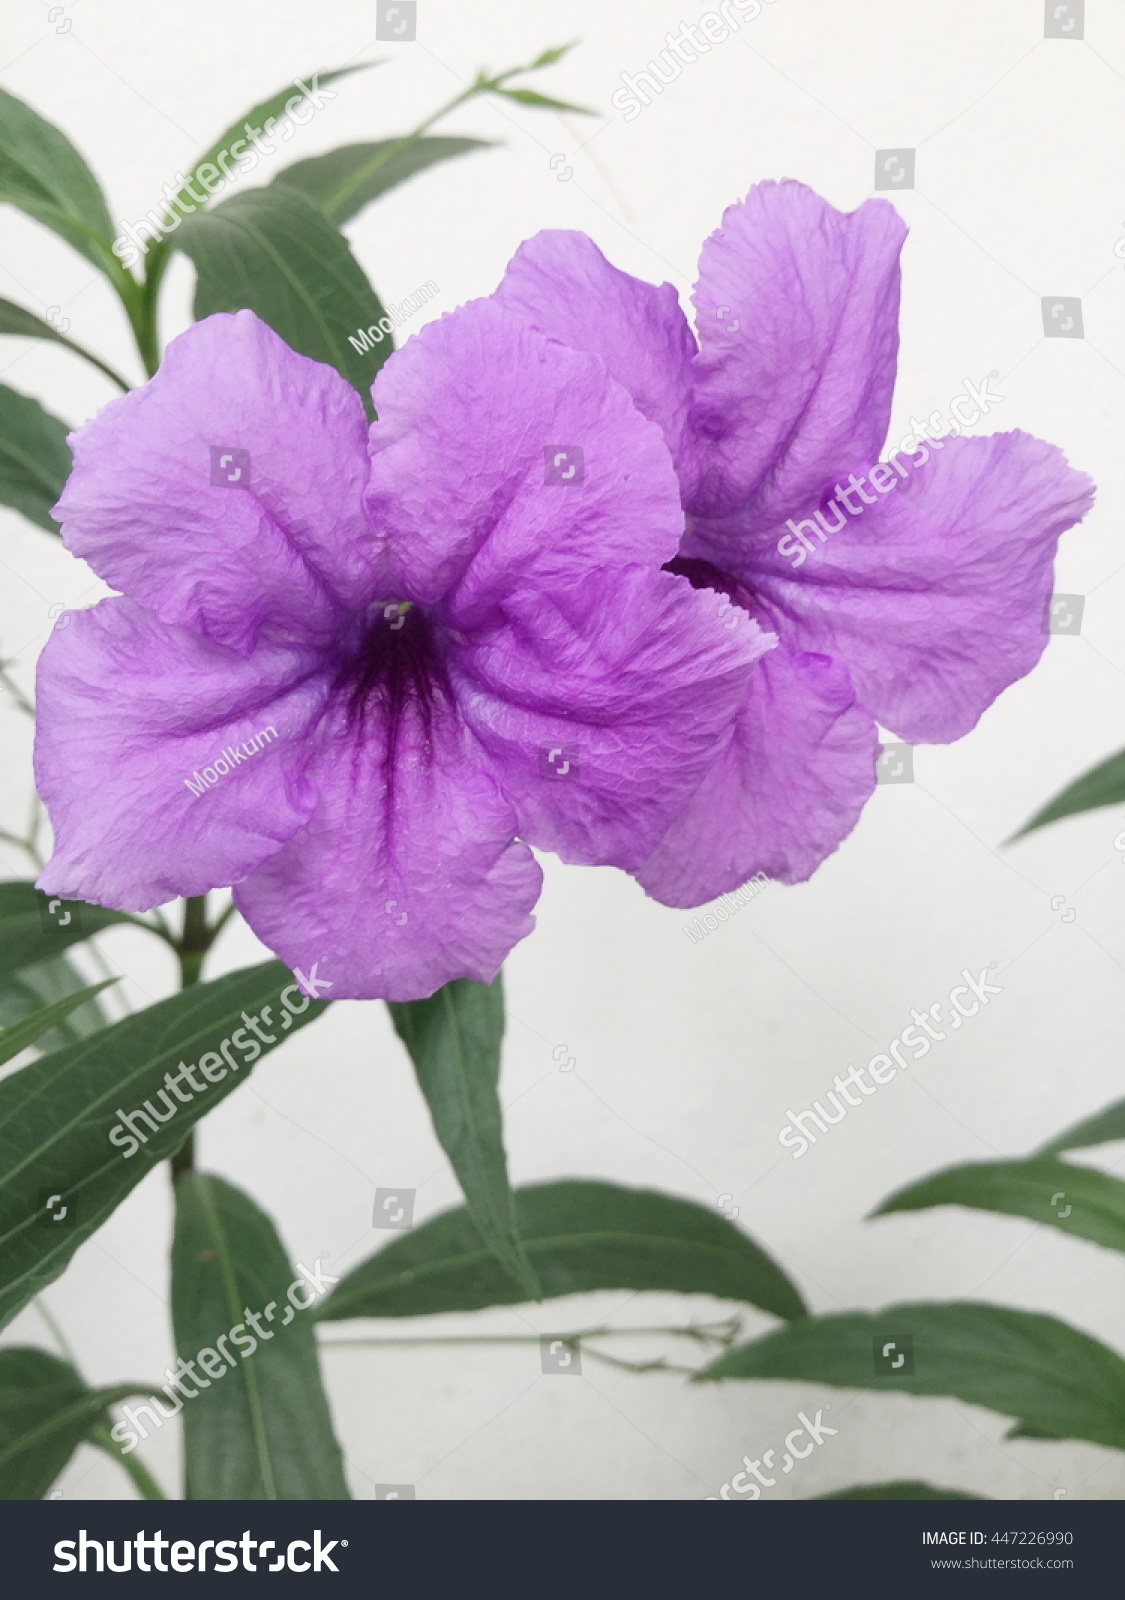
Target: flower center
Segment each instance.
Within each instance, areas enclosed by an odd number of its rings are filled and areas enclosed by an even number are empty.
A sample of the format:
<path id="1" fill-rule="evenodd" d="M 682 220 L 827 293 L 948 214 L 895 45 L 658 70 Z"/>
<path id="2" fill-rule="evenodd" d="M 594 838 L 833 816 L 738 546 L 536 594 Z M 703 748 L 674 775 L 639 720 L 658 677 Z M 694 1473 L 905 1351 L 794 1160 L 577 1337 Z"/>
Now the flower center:
<path id="1" fill-rule="evenodd" d="M 363 725 L 372 711 L 389 726 L 389 744 L 394 745 L 400 721 L 409 707 L 419 711 L 428 732 L 435 698 L 448 692 L 447 676 L 434 646 L 432 630 L 423 610 L 410 601 L 376 601 L 369 605 L 354 634 L 336 679 L 335 690 L 343 698 L 349 722 Z"/>

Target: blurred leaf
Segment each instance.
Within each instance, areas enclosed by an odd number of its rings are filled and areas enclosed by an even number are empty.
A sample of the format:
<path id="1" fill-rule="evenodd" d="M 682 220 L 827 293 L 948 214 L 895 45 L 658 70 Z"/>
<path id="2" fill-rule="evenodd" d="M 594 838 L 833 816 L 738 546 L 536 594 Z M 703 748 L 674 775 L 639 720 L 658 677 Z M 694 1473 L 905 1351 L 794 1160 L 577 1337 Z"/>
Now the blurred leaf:
<path id="1" fill-rule="evenodd" d="M 806 1315 L 799 1292 L 772 1259 L 741 1231 L 708 1207 L 655 1191 L 628 1189 L 607 1183 L 573 1180 L 519 1188 L 514 1194 L 517 1223 L 524 1246 L 547 1299 L 604 1289 L 668 1291 L 743 1302 L 785 1319 Z M 503 1271 L 483 1244 L 467 1209 L 460 1208 L 434 1218 L 390 1244 L 349 1273 L 328 1298 L 320 1315 L 329 1320 L 359 1317 L 404 1317 L 522 1303 L 528 1292 Z"/>
<path id="2" fill-rule="evenodd" d="M 106 1420 L 107 1407 L 138 1392 L 136 1384 L 91 1391 L 70 1364 L 35 1347 L 16 1346 L 0 1350 L 0 1500 L 41 1500 L 68 1463 L 78 1445 L 88 1438 L 91 1429 Z"/>
<path id="3" fill-rule="evenodd" d="M 9 202 L 52 230 L 112 278 L 120 279 L 123 270 L 112 252 L 113 227 L 100 186 L 82 156 L 63 133 L 17 97 L 0 88 L 0 202 Z"/>
<path id="4" fill-rule="evenodd" d="M 956 1205 L 1028 1218 L 1111 1249 L 1125 1251 L 1125 1182 L 1089 1168 L 1042 1157 L 1024 1160 L 972 1163 L 953 1167 L 896 1192 L 875 1209 L 874 1216 L 944 1205 Z"/>
<path id="5" fill-rule="evenodd" d="M 208 190 L 200 176 L 201 168 L 206 165 L 217 167 L 220 153 L 230 154 L 232 144 L 240 142 L 250 148 L 252 142 L 246 138 L 246 123 L 262 134 L 265 121 L 270 117 L 283 118 L 286 101 L 302 93 L 295 80 L 250 109 L 243 118 L 231 124 L 205 152 L 195 164 L 184 187 L 180 190 L 172 203 L 185 214 L 196 212 L 199 207 L 189 192 L 189 184 Z M 307 75 L 303 81 L 312 89 L 314 77 L 318 85 L 327 85 L 343 77 L 382 64 L 375 60 Z M 248 161 L 247 148 L 232 158 L 235 162 Z M 253 147 L 259 161 L 262 155 Z M 269 134 L 264 137 L 269 143 Z"/>
<path id="6" fill-rule="evenodd" d="M 47 411 L 34 399 L 0 383 L 0 503 L 16 509 L 41 528 L 56 535 L 60 528 L 49 513 L 57 502 L 71 468 L 71 454 L 67 441 L 69 426 Z"/>
<path id="7" fill-rule="evenodd" d="M 272 1222 L 247 1195 L 217 1177 L 192 1172 L 181 1175 L 175 1184 L 176 1222 L 172 1256 L 172 1310 L 178 1356 L 200 1367 L 210 1381 L 183 1409 L 186 1500 L 342 1500 L 350 1497 L 321 1379 L 313 1318 L 286 1300 L 289 1286 L 300 1284 L 299 1302 L 304 1305 L 311 1293 L 305 1280 L 293 1270 Z M 254 1312 L 262 1337 L 256 1340 L 248 1314 Z M 206 1367 L 199 1360 L 201 1350 L 210 1358 Z"/>
<path id="8" fill-rule="evenodd" d="M 878 1484 L 862 1485 L 812 1498 L 822 1501 L 898 1500 L 923 1500 L 976 1501 L 989 1498 L 957 1490 L 941 1489 L 921 1481 L 900 1480 Z"/>
<path id="9" fill-rule="evenodd" d="M 430 1110 L 436 1134 L 457 1175 L 479 1234 L 507 1273 L 523 1285 L 525 1298 L 539 1299 L 539 1286 L 519 1239 L 503 1141 L 502 1114 L 498 1091 L 501 1043 L 506 1025 L 501 975 L 489 985 L 472 979 L 453 980 L 429 998 L 407 1002 L 388 1002 L 392 1020 L 413 1061 L 418 1081 Z"/>
<path id="10" fill-rule="evenodd" d="M 1054 1317 L 976 1302 L 899 1304 L 875 1313 L 844 1313 L 795 1322 L 736 1349 L 703 1370 L 696 1382 L 729 1378 L 798 1380 L 842 1387 L 952 1397 L 990 1409 L 1057 1436 L 1125 1449 L 1125 1362 L 1115 1351 Z M 892 1342 L 905 1357 L 905 1340 L 912 1340 L 913 1354 L 901 1371 L 893 1371 L 878 1352 Z"/>
<path id="11" fill-rule="evenodd" d="M 1125 751 L 1121 751 L 1081 776 L 1032 817 L 1008 842 L 1012 842 L 1049 823 L 1071 815 L 1125 802 Z"/>
<path id="12" fill-rule="evenodd" d="M 77 995 L 87 987 L 86 981 L 65 953 L 0 980 L 0 1025 L 5 1027 L 28 1018 L 41 1009 Z M 94 995 L 78 1004 L 36 1042 L 40 1051 L 51 1051 L 90 1035 L 109 1024 L 109 1019 Z"/>
<path id="13" fill-rule="evenodd" d="M 0 881 L 0 980 L 58 955 L 71 946 L 111 926 L 133 921 L 129 914 L 77 901 L 65 901 L 41 892 L 29 881 Z"/>
<path id="14" fill-rule="evenodd" d="M 77 343 L 67 338 L 52 325 L 19 305 L 0 297 L 0 335 L 5 335 L 39 339 L 56 343 L 74 352 L 101 371 L 123 391 L 128 391 L 130 385 L 118 374 L 96 356 Z"/>
<path id="15" fill-rule="evenodd" d="M 552 47 L 546 50 L 532 62 L 526 70 L 534 70 L 553 64 L 566 55 L 575 47 L 578 41 L 573 41 L 566 45 L 558 47 Z"/>
<path id="16" fill-rule="evenodd" d="M 1064 1151 L 1089 1147 L 1125 1139 L 1125 1099 L 1080 1122 L 1044 1145 L 1038 1153 L 1042 1156 L 1049 1156 Z"/>
<path id="17" fill-rule="evenodd" d="M 29 1046 L 38 1044 L 42 1049 L 48 1048 L 47 1041 L 53 1034 L 58 1034 L 66 1019 L 94 1002 L 94 996 L 117 979 L 107 979 L 97 984 L 82 988 L 46 1007 L 30 1012 L 12 1025 L 0 1029 L 0 1064 L 7 1063 Z M 7 1021 L 0 1010 L 0 1021 Z"/>
<path id="18" fill-rule="evenodd" d="M 89 1238 L 154 1165 L 174 1154 L 196 1122 L 248 1076 L 256 1056 L 245 1057 L 248 1046 L 265 1055 L 325 1010 L 326 1001 L 313 1001 L 297 1016 L 281 1009 L 279 994 L 296 992 L 289 969 L 272 961 L 193 987 L 15 1071 L 0 1082 L 0 1146 L 6 1154 L 0 1177 L 0 1327 L 4 1326 L 39 1292 L 62 1273 L 79 1245 Z M 119 1109 L 131 1114 L 148 1100 L 163 1108 L 164 1120 L 150 1133 L 143 1118 L 135 1119 L 146 1141 L 131 1152 L 118 1121 Z M 165 1083 L 185 1063 L 193 1068 L 199 1088 L 183 1103 Z M 45 1198 L 57 1194 L 66 1204 L 65 1226 L 45 1213 Z M 215 1083 L 198 1076 L 202 1054 L 216 1054 L 211 1070 L 225 1074 Z M 243 1012 L 262 1018 L 266 1038 L 258 1045 L 243 1019 Z"/>
<path id="19" fill-rule="evenodd" d="M 296 189 L 324 212 L 335 226 L 341 227 L 368 204 L 393 187 L 432 165 L 478 149 L 490 148 L 489 142 L 469 138 L 421 137 L 404 144 L 400 139 L 343 146 L 320 156 L 309 158 L 284 169 L 272 180 L 273 184 Z"/>
<path id="20" fill-rule="evenodd" d="M 541 108 L 552 109 L 585 115 L 596 115 L 590 109 L 541 95 L 535 91 L 527 89 L 512 89 L 494 86 L 492 92 L 521 104 Z"/>
<path id="21" fill-rule="evenodd" d="M 253 311 L 299 353 L 332 366 L 359 391 L 370 414 L 369 388 L 376 371 L 393 347 L 389 335 L 371 349 L 358 352 L 348 339 L 382 320 L 385 312 L 345 240 L 316 206 L 295 190 L 280 185 L 244 191 L 185 221 L 175 241 L 195 264 L 198 276 L 194 305 L 195 318 L 247 308 Z"/>

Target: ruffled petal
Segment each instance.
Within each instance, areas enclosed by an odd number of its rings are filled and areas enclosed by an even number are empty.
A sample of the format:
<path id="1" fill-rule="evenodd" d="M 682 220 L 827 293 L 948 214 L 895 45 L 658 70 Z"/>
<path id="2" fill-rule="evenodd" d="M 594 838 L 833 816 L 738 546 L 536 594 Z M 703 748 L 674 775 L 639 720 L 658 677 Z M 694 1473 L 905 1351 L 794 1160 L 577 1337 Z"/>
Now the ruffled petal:
<path id="1" fill-rule="evenodd" d="M 748 538 L 814 505 L 839 475 L 877 461 L 888 427 L 898 345 L 899 255 L 906 227 L 887 201 L 868 201 L 853 213 L 840 213 L 804 185 L 789 181 L 758 184 L 743 201 L 726 210 L 720 227 L 704 245 L 694 299 L 701 350 L 695 365 L 695 422 L 705 455 L 700 492 L 686 502 L 688 510 L 708 517 L 743 511 Z"/>
<path id="2" fill-rule="evenodd" d="M 845 668 L 823 656 L 800 652 L 782 635 L 778 646 L 757 664 L 727 745 L 636 877 L 648 894 L 668 906 L 695 907 L 733 890 L 761 872 L 773 880 L 791 884 L 805 880 L 852 830 L 874 786 L 877 733 L 871 717 L 859 704 Z"/>
<path id="3" fill-rule="evenodd" d="M 428 325 L 387 362 L 372 390 L 380 419 L 371 429 L 372 468 L 367 503 L 372 523 L 384 533 L 396 592 L 387 596 L 439 607 L 454 627 L 477 627 L 516 585 L 560 593 L 588 573 L 633 564 L 658 567 L 675 554 L 683 524 L 675 472 L 658 426 L 645 420 L 596 357 L 563 348 L 492 302 L 481 299 Z"/>
<path id="4" fill-rule="evenodd" d="M 488 761 L 448 699 L 439 696 L 430 703 L 428 719 L 414 700 L 397 717 L 357 726 L 339 707 L 325 720 L 310 774 L 320 800 L 308 824 L 260 869 L 235 888 L 235 902 L 253 929 L 292 969 L 310 973 L 315 966 L 328 998 L 420 999 L 458 976 L 491 981 L 511 948 L 532 930 L 542 874 L 528 847 L 515 839 L 515 817 L 490 773 Z"/>
<path id="5" fill-rule="evenodd" d="M 667 283 L 657 287 L 613 267 L 589 237 L 574 231 L 546 230 L 519 246 L 493 298 L 532 326 L 573 349 L 599 355 L 611 377 L 627 390 L 643 415 L 661 426 L 686 497 L 694 491 L 696 471 L 695 435 L 689 424 L 696 343 L 674 287 Z"/>
<path id="6" fill-rule="evenodd" d="M 264 646 L 247 659 L 187 630 L 168 626 L 134 602 L 117 597 L 72 615 L 68 628 L 54 631 L 39 660 L 35 774 L 55 833 L 55 850 L 38 883 L 47 892 L 136 912 L 236 882 L 278 849 L 310 817 L 316 797 L 304 774 L 308 735 L 324 703 L 328 686 L 315 653 Z"/>
<path id="7" fill-rule="evenodd" d="M 451 668 L 465 718 L 493 758 L 500 783 L 516 809 L 521 837 L 572 862 L 636 868 L 643 863 L 724 742 L 757 659 L 776 642 L 724 596 L 693 588 L 684 577 L 632 568 L 613 574 L 589 572 L 565 593 L 548 597 L 525 588 L 511 596 L 493 626 L 471 635 L 453 654 Z"/>
<path id="8" fill-rule="evenodd" d="M 790 617 L 796 644 L 844 660 L 862 702 L 881 724 L 912 742 L 947 742 L 967 733 L 1001 691 L 1032 670 L 1047 642 L 1046 617 L 1056 545 L 1061 533 L 1083 518 L 1094 500 L 1092 480 L 1069 467 L 1061 450 L 1018 431 L 984 438 L 948 438 L 916 452 L 905 479 L 886 469 L 891 486 L 877 503 L 819 542 L 796 569 L 770 542 L 755 557 L 749 576 L 774 609 Z"/>
<path id="9" fill-rule="evenodd" d="M 161 618 L 246 653 L 259 638 L 275 642 L 323 642 L 338 628 L 341 616 L 374 598 L 374 538 L 361 507 L 367 472 L 367 427 L 360 398 L 335 370 L 297 354 L 249 310 L 205 318 L 170 343 L 159 372 L 142 387 L 113 401 L 70 439 L 76 463 L 56 509 L 68 548 L 85 559 L 107 583 L 157 612 Z"/>

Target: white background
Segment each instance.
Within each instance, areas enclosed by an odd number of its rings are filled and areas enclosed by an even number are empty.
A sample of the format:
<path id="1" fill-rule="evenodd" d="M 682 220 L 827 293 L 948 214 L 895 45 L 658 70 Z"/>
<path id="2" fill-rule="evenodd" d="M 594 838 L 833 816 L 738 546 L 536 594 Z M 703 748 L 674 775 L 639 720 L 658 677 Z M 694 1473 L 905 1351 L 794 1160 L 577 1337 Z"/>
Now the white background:
<path id="1" fill-rule="evenodd" d="M 698 946 L 624 875 L 548 863 L 537 932 L 508 961 L 510 1019 L 503 1082 L 513 1178 L 592 1175 L 726 1204 L 824 1312 L 918 1298 L 987 1300 L 1049 1312 L 1122 1343 L 1122 1258 L 1022 1221 L 949 1210 L 864 1221 L 889 1190 L 951 1162 L 1018 1153 L 1123 1094 L 1120 1010 L 1125 943 L 1120 810 L 1096 812 L 1008 848 L 1001 841 L 1074 774 L 1124 744 L 1125 271 L 1113 245 L 1124 234 L 1125 8 L 1089 0 L 1085 42 L 1043 40 L 1043 1 L 774 0 L 626 125 L 610 96 L 663 46 L 665 32 L 705 11 L 682 0 L 421 0 L 417 43 L 377 46 L 370 0 L 72 0 L 5 0 L 0 78 L 74 139 L 107 186 L 114 219 L 139 217 L 224 126 L 299 73 L 379 56 L 387 64 L 354 79 L 258 174 L 343 143 L 403 133 L 484 66 L 508 67 L 575 37 L 582 45 L 536 86 L 598 109 L 594 120 L 475 103 L 439 129 L 500 141 L 500 147 L 425 174 L 367 210 L 348 231 L 383 300 L 399 301 L 429 278 L 441 287 L 420 321 L 492 289 L 517 243 L 543 226 L 586 229 L 620 267 L 689 292 L 700 242 L 755 180 L 791 175 L 849 210 L 872 192 L 876 148 L 916 147 L 917 188 L 896 198 L 912 229 L 905 251 L 901 370 L 891 437 L 994 369 L 1004 402 L 987 428 L 1023 428 L 1057 442 L 1100 486 L 1094 514 L 1062 542 L 1056 589 L 1086 596 L 1082 637 L 1054 637 L 1041 664 L 954 747 L 918 749 L 915 784 L 880 787 L 855 833 L 807 886 L 769 889 Z M 578 1381 L 543 1375 L 529 1345 L 334 1351 L 324 1363 L 354 1495 L 371 1498 L 377 1482 L 415 1483 L 419 1498 L 703 1498 L 821 1405 L 838 1432 L 763 1498 L 806 1498 L 855 1481 L 919 1476 L 1005 1498 L 1118 1498 L 1125 1489 L 1123 1458 L 1092 1446 L 1004 1441 L 1004 1419 L 961 1404 L 773 1383 L 691 1389 L 679 1375 L 636 1376 L 588 1362 Z M 415 1187 L 419 1219 L 455 1203 L 457 1192 L 382 1006 L 343 1003 L 272 1058 L 202 1128 L 201 1163 L 246 1187 L 276 1218 L 294 1258 L 350 1265 L 393 1236 L 369 1226 L 375 1186 Z M 157 1377 L 172 1356 L 166 1308 L 168 1174 L 156 1170 L 45 1294 L 91 1382 Z M 776 1142 L 787 1108 L 805 1106 L 960 979 L 994 961 L 1004 993 L 795 1162 Z M 42 313 L 59 306 L 76 336 L 139 378 L 120 311 L 90 265 L 27 219 L 5 209 L 0 292 Z M 27 687 L 55 607 L 96 599 L 89 572 L 12 512 L 0 514 L 0 641 Z M 646 1327 L 724 1311 L 709 1302 L 613 1295 L 381 1333 L 567 1330 L 602 1320 Z M 3 339 L 0 377 L 77 424 L 111 398 L 110 385 L 63 350 Z M 141 935 L 116 932 L 103 941 L 136 1005 L 170 992 L 172 967 Z M 28 793 L 29 730 L 8 702 L 0 822 L 21 828 Z M 131 1494 L 116 1466 L 83 1450 L 59 1484 L 67 1498 Z M 1041 296 L 1082 296 L 1086 340 L 1043 339 Z M 190 321 L 191 268 L 178 256 L 165 298 L 166 338 Z M 143 1451 L 167 1486 L 176 1483 L 178 1437 L 171 1423 Z M 217 949 L 214 973 L 262 958 L 243 928 Z M 5 1337 L 47 1343 L 41 1318 L 29 1310 Z M 691 1356 L 690 1348 L 652 1340 L 616 1348 Z M 2 848 L 0 873 L 23 875 L 19 852 Z M 1111 1166 L 1123 1153 L 1112 1146 L 1083 1158 Z"/>

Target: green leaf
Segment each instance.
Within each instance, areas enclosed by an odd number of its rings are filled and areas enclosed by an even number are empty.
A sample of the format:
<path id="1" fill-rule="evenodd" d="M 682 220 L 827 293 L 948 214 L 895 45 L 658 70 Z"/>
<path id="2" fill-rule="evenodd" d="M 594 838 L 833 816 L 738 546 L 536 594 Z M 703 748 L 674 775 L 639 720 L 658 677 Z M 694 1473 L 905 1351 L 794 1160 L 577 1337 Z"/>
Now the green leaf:
<path id="1" fill-rule="evenodd" d="M 574 49 L 578 41 L 573 41 L 567 45 L 549 48 L 540 54 L 530 65 L 526 70 L 533 70 L 545 67 L 553 64 Z"/>
<path id="2" fill-rule="evenodd" d="M 175 241 L 194 263 L 198 274 L 193 313 L 197 319 L 219 312 L 250 308 L 297 352 L 335 367 L 360 393 L 370 411 L 368 391 L 375 373 L 393 346 L 389 335 L 370 348 L 358 350 L 349 341 L 383 319 L 385 312 L 344 239 L 317 207 L 296 190 L 280 186 L 245 191 L 185 221 Z"/>
<path id="3" fill-rule="evenodd" d="M 15 303 L 0 297 L 0 335 L 5 335 L 39 339 L 54 342 L 74 352 L 108 376 L 123 392 L 127 392 L 131 385 L 110 367 L 78 343 L 67 338 L 52 325 Z"/>
<path id="4" fill-rule="evenodd" d="M 51 229 L 112 278 L 121 279 L 124 271 L 110 249 L 114 232 L 101 188 L 82 156 L 62 132 L 18 98 L 0 88 L 0 202 L 8 202 Z"/>
<path id="5" fill-rule="evenodd" d="M 798 1380 L 842 1387 L 953 1397 L 1001 1413 L 1053 1435 L 1125 1449 L 1125 1362 L 1117 1353 L 1086 1334 L 1050 1316 L 975 1302 L 899 1304 L 875 1313 L 843 1313 L 797 1322 L 732 1351 L 702 1371 L 696 1382 L 729 1378 Z M 907 1354 L 906 1340 L 912 1340 L 914 1356 L 894 1372 L 887 1363 Z M 878 1354 L 892 1343 L 898 1347 L 893 1355 Z"/>
<path id="6" fill-rule="evenodd" d="M 272 1222 L 247 1195 L 215 1176 L 186 1172 L 175 1183 L 176 1221 L 172 1257 L 172 1307 L 177 1353 L 204 1373 L 204 1383 L 190 1375 L 187 1386 L 199 1385 L 197 1396 L 183 1403 L 186 1500 L 337 1500 L 350 1498 L 320 1374 L 314 1323 L 306 1309 L 312 1290 L 290 1263 Z"/>
<path id="7" fill-rule="evenodd" d="M 263 1056 L 324 1011 L 327 1001 L 314 1001 L 295 1015 L 279 1003 L 282 992 L 302 998 L 283 964 L 272 961 L 191 988 L 61 1050 L 42 1057 L 0 1081 L 0 1146 L 6 1158 L 0 1177 L 0 1328 L 6 1325 L 31 1298 L 62 1273 L 78 1246 L 89 1238 L 154 1165 L 176 1153 L 191 1128 L 248 1075 L 254 1047 Z M 129 1150 L 130 1135 L 119 1123 L 119 1109 L 131 1116 L 144 1142 Z M 62 1197 L 67 1215 L 56 1220 L 44 1210 L 47 1195 Z M 149 1131 L 150 1117 L 132 1115 L 148 1101 L 166 1118 Z M 242 1013 L 259 1018 L 264 1036 L 259 1044 Z M 178 1075 L 181 1062 L 192 1068 L 198 1093 Z M 220 1079 L 214 1083 L 199 1075 L 203 1060 Z M 186 1103 L 164 1081 L 175 1074 Z"/>
<path id="8" fill-rule="evenodd" d="M 1088 1118 L 1083 1120 L 1044 1145 L 1038 1153 L 1044 1157 L 1064 1151 L 1095 1146 L 1105 1143 L 1125 1140 L 1125 1099 Z"/>
<path id="9" fill-rule="evenodd" d="M 511 89 L 495 86 L 490 91 L 521 104 L 541 108 L 552 109 L 586 115 L 596 115 L 590 109 L 545 96 L 528 89 Z"/>
<path id="10" fill-rule="evenodd" d="M 939 1488 L 921 1481 L 899 1480 L 877 1484 L 861 1485 L 812 1498 L 823 1501 L 899 1500 L 928 1500 L 971 1501 L 989 1498 L 957 1490 Z"/>
<path id="11" fill-rule="evenodd" d="M 1125 751 L 1121 751 L 1084 774 L 1035 814 L 1008 842 L 1012 842 L 1047 824 L 1068 816 L 1125 802 Z"/>
<path id="12" fill-rule="evenodd" d="M 518 1188 L 514 1195 L 517 1225 L 546 1299 L 603 1289 L 669 1291 L 743 1302 L 785 1319 L 806 1315 L 799 1292 L 772 1259 L 734 1225 L 707 1207 L 656 1191 L 629 1189 L 606 1183 L 574 1180 Z M 526 1290 L 505 1273 L 482 1243 L 467 1209 L 460 1208 L 434 1218 L 395 1241 L 349 1273 L 328 1298 L 320 1315 L 329 1320 L 359 1317 L 405 1317 L 520 1303 L 528 1298 Z"/>
<path id="13" fill-rule="evenodd" d="M 1045 1157 L 1022 1160 L 970 1163 L 953 1167 L 894 1193 L 876 1209 L 874 1216 L 944 1205 L 955 1205 L 1024 1217 L 1117 1251 L 1125 1251 L 1125 1182 L 1093 1169 Z"/>
<path id="14" fill-rule="evenodd" d="M 271 182 L 298 190 L 311 202 L 319 207 L 338 228 L 386 191 L 432 165 L 478 149 L 489 148 L 489 142 L 469 138 L 423 137 L 408 141 L 396 140 L 348 145 L 296 163 L 280 172 Z"/>
<path id="15" fill-rule="evenodd" d="M 57 956 L 71 946 L 111 926 L 134 921 L 129 914 L 77 901 L 65 901 L 38 891 L 30 881 L 0 881 L 0 979 Z"/>
<path id="16" fill-rule="evenodd" d="M 0 1026 L 6 1027 L 29 1018 L 36 1012 L 77 995 L 86 988 L 86 981 L 67 956 L 63 954 L 0 980 Z M 36 1043 L 41 1051 L 51 1051 L 90 1035 L 109 1024 L 109 1020 L 95 996 L 98 984 L 88 999 L 76 1001 L 74 1009 L 66 1012 Z"/>
<path id="17" fill-rule="evenodd" d="M 171 203 L 186 215 L 198 211 L 198 204 L 188 191 L 191 185 L 209 192 L 201 177 L 201 170 L 204 166 L 219 167 L 218 156 L 227 153 L 229 160 L 246 163 L 245 170 L 250 171 L 250 149 L 260 160 L 260 151 L 247 140 L 246 124 L 257 128 L 259 135 L 263 134 L 265 121 L 271 117 L 282 119 L 286 102 L 302 93 L 294 81 L 250 109 L 243 118 L 231 124 L 205 152 L 195 164 L 186 183 Z M 372 61 L 307 75 L 303 81 L 312 89 L 314 77 L 317 87 L 380 64 Z M 239 142 L 248 147 L 235 156 L 230 155 L 231 145 Z M 268 133 L 263 142 L 272 142 Z"/>
<path id="18" fill-rule="evenodd" d="M 89 1006 L 100 991 L 119 980 L 112 978 L 84 988 L 78 988 L 74 992 L 50 1005 L 27 1014 L 20 1020 L 0 1031 L 0 1064 L 5 1064 L 31 1045 L 39 1044 L 41 1048 L 48 1049 L 48 1040 L 61 1032 L 65 1019 Z M 8 1020 L 3 1017 L 0 1004 L 0 1021 Z"/>
<path id="19" fill-rule="evenodd" d="M 539 1299 L 539 1283 L 520 1244 L 507 1169 L 498 1087 L 505 1012 L 501 975 L 489 985 L 472 979 L 452 980 L 427 999 L 388 1003 L 394 1026 L 410 1055 L 439 1140 L 456 1172 L 478 1232 L 506 1272 L 523 1285 L 525 1298 Z"/>
<path id="20" fill-rule="evenodd" d="M 67 1464 L 78 1445 L 87 1439 L 92 1429 L 106 1420 L 106 1407 L 139 1391 L 135 1384 L 91 1391 L 70 1364 L 38 1348 L 17 1346 L 0 1350 L 0 1500 L 41 1500 Z"/>
<path id="21" fill-rule="evenodd" d="M 60 528 L 49 513 L 57 502 L 71 468 L 71 454 L 67 441 L 69 426 L 47 411 L 34 399 L 0 383 L 0 503 L 20 511 L 32 522 L 49 532 L 58 533 Z"/>

